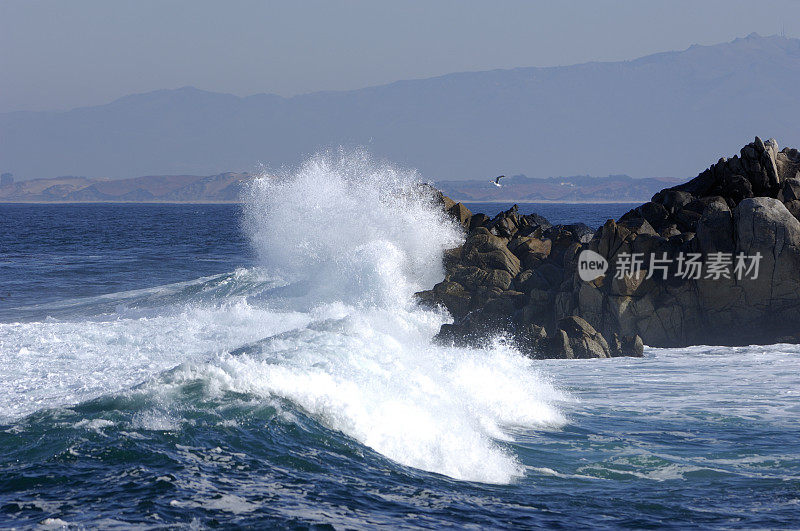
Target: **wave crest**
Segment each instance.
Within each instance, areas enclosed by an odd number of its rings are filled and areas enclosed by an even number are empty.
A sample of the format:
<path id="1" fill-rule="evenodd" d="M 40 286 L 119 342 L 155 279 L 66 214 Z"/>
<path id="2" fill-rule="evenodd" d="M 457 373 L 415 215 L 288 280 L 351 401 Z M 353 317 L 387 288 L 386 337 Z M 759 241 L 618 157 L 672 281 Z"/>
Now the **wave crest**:
<path id="1" fill-rule="evenodd" d="M 293 171 L 284 171 L 273 177 L 264 175 L 255 180 L 245 195 L 244 227 L 264 264 L 281 275 L 311 284 L 314 301 L 326 300 L 391 304 L 406 301 L 413 292 L 432 285 L 442 278 L 442 252 L 464 240 L 460 227 L 445 215 L 432 198 L 414 191 L 420 181 L 416 172 L 377 162 L 363 151 L 347 152 L 341 150 L 313 156 Z"/>

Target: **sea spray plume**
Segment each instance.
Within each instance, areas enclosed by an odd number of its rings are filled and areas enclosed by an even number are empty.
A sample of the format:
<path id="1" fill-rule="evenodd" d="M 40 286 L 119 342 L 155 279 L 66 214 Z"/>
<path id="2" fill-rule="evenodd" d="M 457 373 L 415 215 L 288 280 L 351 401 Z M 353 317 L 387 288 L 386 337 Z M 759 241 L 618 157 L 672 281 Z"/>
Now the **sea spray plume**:
<path id="1" fill-rule="evenodd" d="M 222 423 L 231 420 L 231 402 L 246 410 L 254 404 L 281 404 L 289 422 L 299 412 L 349 438 L 347 445 L 363 445 L 400 464 L 465 480 L 499 483 L 511 482 L 526 472 L 507 443 L 516 425 L 528 432 L 561 425 L 565 420 L 554 403 L 565 397 L 536 371 L 534 362 L 499 342 L 483 350 L 432 345 L 431 339 L 449 317 L 444 313 L 424 310 L 412 302 L 412 292 L 441 278 L 442 250 L 461 241 L 459 229 L 429 197 L 418 193 L 415 174 L 372 162 L 364 153 L 316 156 L 281 180 L 261 182 L 250 190 L 245 209 L 245 223 L 265 266 L 296 283 L 311 283 L 304 297 L 289 297 L 273 288 L 281 284 L 262 277 L 260 268 L 207 279 L 190 289 L 180 290 L 155 308 L 122 311 L 121 306 L 138 306 L 140 292 L 116 298 L 124 303 L 107 318 L 72 322 L 0 323 L 0 380 L 11 399 L 0 393 L 0 417 L 22 415 L 36 409 L 68 404 L 135 386 L 131 393 L 145 393 L 149 407 L 137 410 L 130 422 L 130 430 L 183 430 L 193 425 L 196 408 L 211 408 Z M 53 366 L 60 368 L 56 386 L 50 373 Z M 320 430 L 314 437 L 327 438 L 327 430 Z M 107 312 L 102 300 L 93 308 Z M 265 430 L 263 445 L 273 444 Z M 207 402 L 196 393 L 214 396 Z"/>
<path id="2" fill-rule="evenodd" d="M 244 225 L 255 249 L 266 267 L 289 279 L 309 282 L 315 298 L 331 301 L 395 303 L 408 300 L 412 293 L 441 279 L 443 275 L 441 263 L 443 250 L 458 245 L 463 238 L 460 228 L 438 208 L 433 198 L 419 191 L 419 177 L 416 172 L 376 161 L 363 151 L 338 150 L 314 155 L 293 171 L 284 171 L 273 177 L 263 175 L 254 181 L 245 194 Z"/>
<path id="3" fill-rule="evenodd" d="M 466 480 L 500 483 L 512 481 L 525 472 L 515 455 L 497 441 L 511 439 L 507 427 L 542 428 L 561 425 L 565 420 L 553 402 L 565 398 L 533 368 L 533 362 L 503 343 L 491 345 L 484 350 L 451 348 L 431 344 L 431 339 L 448 316 L 439 312 L 425 310 L 413 303 L 413 292 L 442 278 L 442 252 L 462 242 L 462 231 L 424 189 L 415 173 L 373 161 L 366 153 L 340 151 L 313 156 L 294 171 L 258 179 L 246 196 L 244 225 L 265 267 L 289 279 L 289 287 L 307 285 L 306 291 L 282 291 L 278 299 L 266 299 L 266 304 L 283 304 L 310 317 L 309 325 L 262 340 L 246 348 L 221 356 L 209 366 L 189 369 L 186 378 L 212 379 L 211 388 L 287 399 L 329 427 L 342 432 L 387 457 L 405 465 Z"/>

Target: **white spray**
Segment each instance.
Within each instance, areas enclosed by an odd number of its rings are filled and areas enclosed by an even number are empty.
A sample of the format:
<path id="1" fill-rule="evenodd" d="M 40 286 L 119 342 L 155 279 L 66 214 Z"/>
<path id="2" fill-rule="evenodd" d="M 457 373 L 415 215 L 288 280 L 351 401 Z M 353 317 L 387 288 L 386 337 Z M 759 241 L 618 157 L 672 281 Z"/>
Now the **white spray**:
<path id="1" fill-rule="evenodd" d="M 129 429 L 135 430 L 163 424 L 179 430 L 182 422 L 169 407 L 171 393 L 186 379 L 204 378 L 211 393 L 227 390 L 292 401 L 326 426 L 336 429 L 398 463 L 464 480 L 504 483 L 521 476 L 524 468 L 503 441 L 511 440 L 509 428 L 542 429 L 565 421 L 553 403 L 564 397 L 535 372 L 533 362 L 501 344 L 485 350 L 447 348 L 430 342 L 448 315 L 416 306 L 412 293 L 432 286 L 442 278 L 442 250 L 458 244 L 464 234 L 429 198 L 412 193 L 417 174 L 372 161 L 365 153 L 338 153 L 312 157 L 295 171 L 257 180 L 246 196 L 244 225 L 270 276 L 264 280 L 261 267 L 200 281 L 181 301 L 144 311 L 123 309 L 127 301 L 136 301 L 137 293 L 116 294 L 121 310 L 98 318 L 0 325 L 0 418 L 15 418 L 43 407 L 56 407 L 127 389 L 144 380 L 150 382 L 143 388 L 160 395 L 169 423 L 141 421 Z M 178 287 L 164 286 L 150 291 L 182 293 Z"/>
<path id="2" fill-rule="evenodd" d="M 443 277 L 442 252 L 464 240 L 462 232 L 431 199 L 412 193 L 418 175 L 372 161 L 364 152 L 319 155 L 304 163 L 297 171 L 258 180 L 250 192 L 245 210 L 247 229 L 266 266 L 309 285 L 292 309 L 314 313 L 313 323 L 300 332 L 264 343 L 262 356 L 231 356 L 221 361 L 229 385 L 236 389 L 282 396 L 302 406 L 326 424 L 345 433 L 400 463 L 468 480 L 507 482 L 522 473 L 517 459 L 495 441 L 509 438 L 505 430 L 510 425 L 543 427 L 564 421 L 550 402 L 561 396 L 535 373 L 530 362 L 500 343 L 489 351 L 445 348 L 430 343 L 447 316 L 415 306 L 413 292 L 431 287 Z"/>

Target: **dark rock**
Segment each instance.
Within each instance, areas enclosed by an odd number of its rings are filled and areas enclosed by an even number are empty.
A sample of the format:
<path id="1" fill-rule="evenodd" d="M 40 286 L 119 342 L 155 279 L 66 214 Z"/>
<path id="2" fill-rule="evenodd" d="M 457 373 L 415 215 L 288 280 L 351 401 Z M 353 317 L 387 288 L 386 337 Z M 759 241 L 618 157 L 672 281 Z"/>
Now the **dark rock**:
<path id="1" fill-rule="evenodd" d="M 554 288 L 559 286 L 563 280 L 564 276 L 564 269 L 551 262 L 540 264 L 534 271 L 535 273 L 546 281 L 549 288 Z"/>
<path id="2" fill-rule="evenodd" d="M 631 233 L 638 234 L 656 235 L 656 231 L 645 218 L 638 216 L 632 216 L 625 219 L 621 218 L 619 224 L 627 228 Z"/>
<path id="3" fill-rule="evenodd" d="M 466 229 L 470 229 L 470 223 L 472 214 L 463 204 L 459 202 L 452 206 L 447 210 L 450 215 L 457 221 Z"/>
<path id="4" fill-rule="evenodd" d="M 465 315 L 469 312 L 472 295 L 462 286 L 456 282 L 448 281 L 443 281 L 432 288 L 434 289 L 417 293 L 417 297 L 423 305 L 434 307 L 441 306 L 445 308 L 455 317 L 460 317 Z"/>
<path id="5" fill-rule="evenodd" d="M 542 346 L 540 351 L 540 355 L 545 358 L 566 359 L 574 359 L 575 355 L 571 345 L 570 338 L 564 330 L 558 328 L 550 341 L 542 342 Z"/>
<path id="6" fill-rule="evenodd" d="M 794 217 L 800 220 L 800 200 L 793 200 L 785 203 L 785 206 Z"/>
<path id="7" fill-rule="evenodd" d="M 723 177 L 722 190 L 723 196 L 732 200 L 734 204 L 738 204 L 742 200 L 753 196 L 752 184 L 744 176 L 737 174 L 728 174 Z"/>
<path id="8" fill-rule="evenodd" d="M 531 269 L 527 269 L 519 274 L 513 282 L 515 289 L 524 293 L 529 293 L 535 289 L 546 291 L 552 288 L 553 284 L 540 272 Z"/>
<path id="9" fill-rule="evenodd" d="M 611 357 L 619 357 L 623 356 L 630 357 L 643 357 L 644 345 L 641 338 L 637 335 L 633 336 L 625 336 L 621 337 L 615 333 L 613 335 L 610 347 L 610 351 Z"/>
<path id="10" fill-rule="evenodd" d="M 787 203 L 794 200 L 800 200 L 800 178 L 790 178 L 783 181 L 780 193 L 778 197 L 782 202 Z"/>
<path id="11" fill-rule="evenodd" d="M 543 240 L 533 237 L 528 237 L 519 243 L 515 250 L 515 255 L 519 257 L 525 268 L 532 268 L 539 264 L 548 258 L 552 250 L 552 241 L 548 239 Z"/>
<path id="12" fill-rule="evenodd" d="M 652 201 L 653 202 L 662 204 L 669 213 L 673 213 L 692 201 L 696 198 L 689 192 L 675 189 L 670 190 L 668 189 L 655 194 Z"/>
<path id="13" fill-rule="evenodd" d="M 485 269 L 502 269 L 508 271 L 513 279 L 520 271 L 521 264 L 519 260 L 508 248 L 505 240 L 492 234 L 486 228 L 480 227 L 465 242 L 461 255 L 463 262 L 468 265 L 473 265 Z"/>
<path id="14" fill-rule="evenodd" d="M 501 269 L 484 269 L 474 266 L 455 265 L 449 272 L 447 278 L 451 281 L 458 283 L 466 289 L 470 291 L 476 290 L 482 287 L 487 288 L 498 288 L 504 290 L 509 289 L 512 280 L 512 276 L 508 271 Z"/>
<path id="15" fill-rule="evenodd" d="M 456 203 L 440 200 L 470 232 L 463 246 L 445 254 L 446 280 L 418 295 L 422 304 L 445 307 L 456 321 L 443 327 L 438 339 L 479 344 L 500 333 L 512 339 L 521 351 L 536 357 L 580 358 L 643 355 L 643 346 L 672 347 L 699 344 L 743 345 L 784 340 L 800 341 L 800 154 L 795 148 L 778 151 L 777 141 L 756 139 L 736 156 L 718 161 L 689 182 L 654 194 L 653 200 L 626 213 L 619 221 L 609 220 L 595 232 L 583 225 L 552 225 L 535 215 L 521 216 L 515 207 L 490 219 L 482 214 L 468 216 Z M 587 283 L 577 273 L 577 257 L 584 249 L 597 253 L 609 263 L 607 272 Z M 642 266 L 636 273 L 615 274 L 634 255 Z M 687 274 L 691 255 L 704 267 L 698 277 Z M 717 274 L 709 274 L 710 261 L 728 259 L 717 264 Z"/>
<path id="16" fill-rule="evenodd" d="M 651 201 L 637 208 L 638 213 L 658 232 L 662 231 L 668 223 L 669 217 L 669 213 L 665 207 L 661 204 Z"/>
<path id="17" fill-rule="evenodd" d="M 563 229 L 568 231 L 577 242 L 582 243 L 586 243 L 590 241 L 594 235 L 595 231 L 584 223 L 577 223 L 575 224 L 563 225 Z"/>
<path id="18" fill-rule="evenodd" d="M 720 198 L 708 204 L 704 210 L 702 216 L 697 225 L 697 230 L 696 234 L 701 251 L 706 254 L 716 252 L 733 253 L 735 247 L 732 214 L 726 202 Z"/>
<path id="19" fill-rule="evenodd" d="M 596 331 L 591 325 L 582 318 L 577 316 L 570 316 L 562 319 L 558 323 L 558 330 L 563 331 L 568 339 L 570 349 L 573 355 L 572 357 L 580 359 L 610 357 L 610 350 L 608 344 L 601 334 Z"/>
<path id="20" fill-rule="evenodd" d="M 775 156 L 776 166 L 779 176 L 779 181 L 782 183 L 790 179 L 796 178 L 794 179 L 800 178 L 800 153 L 797 149 L 791 148 L 785 148 Z"/>
<path id="21" fill-rule="evenodd" d="M 455 248 L 446 250 L 443 257 L 443 263 L 446 269 L 448 270 L 461 263 L 461 256 L 463 249 L 463 245 Z"/>
<path id="22" fill-rule="evenodd" d="M 469 231 L 471 232 L 475 230 L 480 227 L 486 227 L 490 223 L 491 219 L 486 215 L 482 213 L 478 213 L 471 216 L 470 220 Z"/>
<path id="23" fill-rule="evenodd" d="M 552 225 L 548 220 L 537 214 L 534 213 L 523 216 L 523 222 L 526 227 L 539 228 L 544 230 L 551 227 Z"/>
<path id="24" fill-rule="evenodd" d="M 516 234 L 520 227 L 521 219 L 519 214 L 517 205 L 513 205 L 513 207 L 507 211 L 502 212 L 493 218 L 489 224 L 488 227 L 491 233 L 504 238 L 510 239 Z"/>
<path id="25" fill-rule="evenodd" d="M 546 347 L 548 339 L 546 329 L 542 326 L 533 323 L 520 327 L 515 336 L 517 348 L 522 352 L 533 357 L 541 357 L 540 352 Z"/>

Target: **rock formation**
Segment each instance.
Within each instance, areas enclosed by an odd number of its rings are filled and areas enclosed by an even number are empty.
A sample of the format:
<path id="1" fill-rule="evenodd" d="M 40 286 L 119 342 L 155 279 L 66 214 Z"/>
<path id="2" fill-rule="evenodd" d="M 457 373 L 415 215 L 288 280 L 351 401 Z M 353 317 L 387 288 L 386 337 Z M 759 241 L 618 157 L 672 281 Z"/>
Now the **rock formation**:
<path id="1" fill-rule="evenodd" d="M 689 182 L 657 193 L 651 200 L 616 220 L 609 220 L 595 232 L 584 225 L 553 226 L 537 215 L 520 215 L 515 207 L 490 219 L 482 214 L 471 214 L 463 205 L 439 196 L 446 209 L 466 229 L 466 243 L 445 255 L 446 279 L 418 296 L 424 304 L 445 306 L 454 318 L 453 324 L 444 325 L 438 336 L 441 341 L 475 345 L 501 333 L 510 339 L 523 351 L 535 357 L 584 358 L 642 354 L 643 345 L 673 347 L 700 344 L 736 345 L 800 341 L 800 153 L 795 149 L 778 149 L 777 141 L 756 139 L 741 150 L 740 156 L 721 160 Z M 580 278 L 578 264 L 583 251 L 592 251 L 608 264 L 607 270 L 588 281 Z"/>

